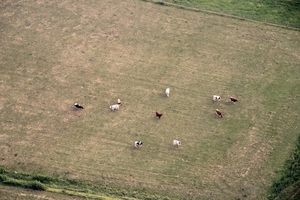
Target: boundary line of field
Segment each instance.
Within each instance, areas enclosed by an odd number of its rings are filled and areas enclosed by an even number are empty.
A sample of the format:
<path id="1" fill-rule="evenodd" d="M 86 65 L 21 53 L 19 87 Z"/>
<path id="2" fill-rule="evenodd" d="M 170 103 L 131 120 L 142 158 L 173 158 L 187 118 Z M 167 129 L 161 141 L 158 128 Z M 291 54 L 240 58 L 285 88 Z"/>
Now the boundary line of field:
<path id="1" fill-rule="evenodd" d="M 248 18 L 242 17 L 220 12 L 214 11 L 198 8 L 190 7 L 182 5 L 172 3 L 159 0 L 160 1 L 154 0 L 140 0 L 142 1 L 160 5 L 164 6 L 168 6 L 186 10 L 190 11 L 206 13 L 208 14 L 221 16 L 224 17 L 230 18 L 247 21 L 252 22 L 260 23 L 263 24 L 276 27 L 287 29 L 289 30 L 300 31 L 300 28 L 292 27 L 284 25 L 276 24 L 268 22 L 265 22 Z"/>
<path id="2" fill-rule="evenodd" d="M 140 189 L 137 187 L 124 187 L 118 184 L 102 183 L 85 180 L 75 179 L 70 179 L 65 177 L 61 178 L 49 176 L 38 174 L 33 174 L 18 172 L 4 166 L 0 165 L 0 185 L 14 187 L 22 188 L 30 190 L 43 191 L 59 194 L 78 197 L 83 198 L 93 199 L 110 200 L 133 199 L 179 199 L 176 197 L 168 197 L 167 194 L 163 194 L 159 192 L 146 191 L 143 187 Z"/>

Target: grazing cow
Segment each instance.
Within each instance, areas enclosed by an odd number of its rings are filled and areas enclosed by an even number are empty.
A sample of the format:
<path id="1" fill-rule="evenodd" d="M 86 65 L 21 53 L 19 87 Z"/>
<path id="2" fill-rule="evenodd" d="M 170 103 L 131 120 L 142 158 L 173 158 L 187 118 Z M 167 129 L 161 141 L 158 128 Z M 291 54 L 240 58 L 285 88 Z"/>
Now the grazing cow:
<path id="1" fill-rule="evenodd" d="M 218 109 L 216 109 L 216 113 L 219 117 L 223 118 L 223 116 L 220 110 Z"/>
<path id="2" fill-rule="evenodd" d="M 119 110 L 119 106 L 121 105 L 117 104 L 114 104 L 116 105 L 111 105 L 110 108 L 112 111 L 115 110 Z"/>
<path id="3" fill-rule="evenodd" d="M 160 119 L 163 114 L 158 112 L 157 110 L 156 112 L 156 116 Z"/>
<path id="4" fill-rule="evenodd" d="M 79 109 L 84 109 L 83 106 L 77 103 L 75 103 L 74 106 Z"/>
<path id="5" fill-rule="evenodd" d="M 173 145 L 176 146 L 180 146 L 181 144 L 181 142 L 177 140 L 173 140 Z"/>
<path id="6" fill-rule="evenodd" d="M 134 146 L 137 147 L 141 147 L 143 143 L 142 141 L 135 141 Z"/>
<path id="7" fill-rule="evenodd" d="M 117 102 L 117 104 L 122 105 L 122 103 L 120 99 L 118 99 Z"/>
<path id="8" fill-rule="evenodd" d="M 234 104 L 239 101 L 235 98 L 234 97 L 230 97 L 230 101 L 234 103 Z"/>
<path id="9" fill-rule="evenodd" d="M 166 96 L 169 97 L 170 95 L 170 89 L 168 87 L 165 92 Z"/>
<path id="10" fill-rule="evenodd" d="M 213 95 L 213 101 L 220 101 L 221 99 L 221 97 L 216 95 Z"/>

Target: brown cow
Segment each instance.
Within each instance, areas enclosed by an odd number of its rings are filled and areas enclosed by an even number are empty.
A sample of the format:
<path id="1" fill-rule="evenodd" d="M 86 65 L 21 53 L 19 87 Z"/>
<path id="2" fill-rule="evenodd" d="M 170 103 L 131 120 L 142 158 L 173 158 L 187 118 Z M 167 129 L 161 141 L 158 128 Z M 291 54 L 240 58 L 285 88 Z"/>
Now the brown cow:
<path id="1" fill-rule="evenodd" d="M 159 120 L 163 114 L 158 112 L 157 110 L 156 112 L 156 116 L 159 117 Z"/>

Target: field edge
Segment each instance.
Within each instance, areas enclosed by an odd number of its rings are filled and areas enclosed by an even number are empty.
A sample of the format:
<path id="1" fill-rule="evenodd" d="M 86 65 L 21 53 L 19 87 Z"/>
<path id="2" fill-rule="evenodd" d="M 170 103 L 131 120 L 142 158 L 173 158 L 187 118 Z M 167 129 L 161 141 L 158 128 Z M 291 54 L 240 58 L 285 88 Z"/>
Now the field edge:
<path id="1" fill-rule="evenodd" d="M 269 22 L 265 22 L 258 20 L 248 18 L 221 12 L 199 8 L 191 7 L 179 4 L 168 2 L 161 0 L 139 0 L 142 1 L 147 2 L 163 6 L 167 6 L 172 7 L 179 9 L 188 10 L 186 11 L 201 12 L 207 14 L 234 19 L 251 22 L 253 22 L 270 26 L 281 28 L 289 30 L 300 31 L 300 28 L 290 26 L 286 25 L 282 25 L 274 23 Z"/>
<path id="2" fill-rule="evenodd" d="M 36 175 L 20 172 L 18 172 L 3 166 L 0 166 L 0 184 L 4 186 L 15 187 L 39 191 L 45 191 L 74 197 L 96 199 L 108 200 L 129 199 L 162 199 L 166 200 L 171 198 L 165 196 L 161 196 L 154 192 L 150 193 L 148 190 L 141 188 L 123 188 L 120 186 L 104 184 L 105 183 L 96 183 L 89 181 L 70 179 L 59 178 L 41 175 L 42 174 L 34 174 Z M 176 199 L 176 197 L 172 197 L 172 199 Z"/>

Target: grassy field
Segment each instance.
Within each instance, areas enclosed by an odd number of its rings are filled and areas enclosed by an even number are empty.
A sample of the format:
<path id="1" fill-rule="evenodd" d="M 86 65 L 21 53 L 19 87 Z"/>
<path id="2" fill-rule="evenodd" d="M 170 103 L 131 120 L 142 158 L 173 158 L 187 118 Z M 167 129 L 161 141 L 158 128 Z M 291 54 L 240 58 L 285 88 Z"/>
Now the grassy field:
<path id="1" fill-rule="evenodd" d="M 198 8 L 204 10 L 208 10 L 215 11 L 245 18 L 261 21 L 263 22 L 277 24 L 290 27 L 300 28 L 300 0 L 165 0 L 161 1 L 153 0 L 149 0 L 151 1 L 171 3 L 182 5 L 194 8 Z"/>
<path id="2" fill-rule="evenodd" d="M 172 8 L 135 0 L 118 1 L 108 0 L 87 2 L 82 0 L 38 1 L 7 1 L 1 3 L 0 26 L 0 79 L 1 83 L 0 110 L 1 127 L 0 138 L 0 165 L 23 173 L 40 174 L 67 179 L 79 179 L 124 188 L 134 188 L 174 199 L 262 199 L 288 155 L 299 135 L 300 53 L 300 36 L 299 32 L 250 22 Z M 124 103 L 119 111 L 111 112 L 108 106 L 115 103 L 119 97 Z M 134 140 L 142 140 L 144 144 L 139 150 L 133 147 Z M 224 112 L 224 119 L 215 118 L 216 107 Z M 182 146 L 178 148 L 172 146 L 173 138 L 182 141 Z M 78 111 L 72 106 L 76 101 L 86 108 Z M 228 101 L 231 94 L 240 100 L 234 105 Z M 221 95 L 223 100 L 219 102 L 211 101 L 214 94 Z M 171 90 L 170 98 L 165 98 L 164 91 L 169 86 Z M 155 117 L 156 109 L 164 114 L 160 120 Z"/>

